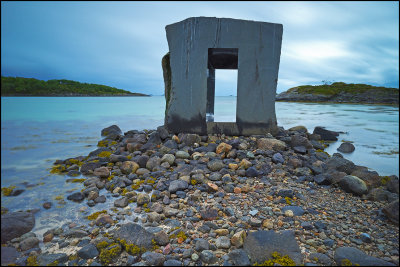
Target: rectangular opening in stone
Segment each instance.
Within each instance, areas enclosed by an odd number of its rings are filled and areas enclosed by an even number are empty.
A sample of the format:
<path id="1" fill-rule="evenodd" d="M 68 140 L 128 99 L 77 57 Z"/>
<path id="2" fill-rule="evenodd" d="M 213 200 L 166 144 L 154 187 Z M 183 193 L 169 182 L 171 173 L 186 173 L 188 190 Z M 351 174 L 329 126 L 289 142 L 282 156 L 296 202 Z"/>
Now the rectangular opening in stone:
<path id="1" fill-rule="evenodd" d="M 207 92 L 206 121 L 209 122 L 219 121 L 224 122 L 236 122 L 237 71 L 238 67 L 238 48 L 209 48 L 208 51 L 207 80 Z M 218 96 L 218 102 L 216 108 L 215 106 L 216 96 Z M 217 82 L 215 81 L 217 68 L 218 70 Z M 231 99 L 235 97 L 233 102 Z"/>

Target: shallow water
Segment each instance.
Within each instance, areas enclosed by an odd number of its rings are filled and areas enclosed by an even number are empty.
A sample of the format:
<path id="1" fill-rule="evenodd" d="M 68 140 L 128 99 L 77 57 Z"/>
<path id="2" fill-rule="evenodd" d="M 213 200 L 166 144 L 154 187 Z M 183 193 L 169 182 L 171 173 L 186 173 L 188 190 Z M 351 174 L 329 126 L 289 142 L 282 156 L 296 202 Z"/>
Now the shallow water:
<path id="1" fill-rule="evenodd" d="M 96 144 L 101 138 L 100 133 L 102 129 L 113 124 L 118 125 L 123 132 L 134 129 L 153 129 L 163 124 L 164 118 L 165 100 L 162 95 L 152 97 L 1 97 L 1 187 L 13 185 L 27 190 L 17 197 L 1 197 L 2 207 L 6 207 L 11 211 L 41 208 L 36 217 L 35 231 L 39 234 L 52 227 L 59 226 L 60 222 L 72 221 L 87 222 L 82 218 L 89 214 L 78 212 L 79 208 L 87 206 L 85 201 L 79 204 L 66 200 L 66 195 L 83 188 L 83 184 L 65 183 L 65 176 L 49 174 L 49 170 L 56 159 L 64 159 L 81 155 L 86 155 L 97 148 Z M 339 141 L 331 144 L 326 150 L 330 154 L 335 153 L 342 140 L 352 141 L 356 148 L 353 153 L 343 155 L 358 165 L 363 165 L 375 170 L 381 175 L 399 175 L 399 108 L 387 106 L 335 104 L 292 103 L 276 102 L 276 111 L 278 124 L 286 129 L 303 124 L 311 133 L 315 126 L 324 126 L 330 130 L 346 132 L 339 136 Z M 214 121 L 234 121 L 236 97 L 216 97 Z M 88 209 L 92 213 L 112 205 L 114 200 L 104 189 L 100 192 L 111 200 Z M 46 201 L 54 202 L 51 210 L 44 210 L 41 205 Z M 59 204 L 54 196 L 63 196 L 65 201 Z M 133 202 L 130 206 L 134 208 Z"/>

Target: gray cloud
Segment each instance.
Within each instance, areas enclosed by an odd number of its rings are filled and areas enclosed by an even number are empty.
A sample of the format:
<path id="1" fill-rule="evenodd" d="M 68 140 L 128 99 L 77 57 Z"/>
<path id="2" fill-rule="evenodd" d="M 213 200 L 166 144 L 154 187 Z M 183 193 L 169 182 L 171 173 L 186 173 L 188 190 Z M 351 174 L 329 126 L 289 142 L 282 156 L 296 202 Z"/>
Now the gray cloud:
<path id="1" fill-rule="evenodd" d="M 194 16 L 207 16 L 224 17 L 282 23 L 284 30 L 278 86 L 278 92 L 303 84 L 318 84 L 323 80 L 329 80 L 399 87 L 399 75 L 398 2 L 2 2 L 1 35 L 1 59 L 2 75 L 11 76 L 32 77 L 45 80 L 63 78 L 87 82 L 104 84 L 131 91 L 162 95 L 164 91 L 161 64 L 161 58 L 168 50 L 165 32 L 166 25 Z M 217 81 L 220 94 L 235 94 L 235 74 L 221 74 L 220 79 L 217 72 Z"/>

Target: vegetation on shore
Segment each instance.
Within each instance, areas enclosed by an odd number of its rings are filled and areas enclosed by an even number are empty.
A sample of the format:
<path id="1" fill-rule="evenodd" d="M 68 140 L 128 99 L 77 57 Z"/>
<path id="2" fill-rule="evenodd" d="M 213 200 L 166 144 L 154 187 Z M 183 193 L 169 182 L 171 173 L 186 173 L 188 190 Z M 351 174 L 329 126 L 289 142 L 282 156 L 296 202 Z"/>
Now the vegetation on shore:
<path id="1" fill-rule="evenodd" d="M 325 83 L 321 85 L 306 85 L 294 87 L 286 91 L 281 93 L 276 96 L 276 101 L 312 102 L 322 102 L 345 103 L 376 104 L 382 104 L 399 105 L 399 88 L 394 88 L 380 87 L 364 84 L 347 84 L 343 82 L 335 82 L 331 84 Z"/>
<path id="2" fill-rule="evenodd" d="M 342 93 L 346 93 L 355 94 L 364 93 L 372 89 L 377 93 L 385 94 L 386 93 L 399 94 L 399 88 L 394 88 L 380 87 L 364 84 L 347 84 L 343 82 L 335 82 L 331 84 L 315 85 L 316 86 L 309 85 L 305 85 L 292 88 L 286 92 L 291 92 L 295 90 L 299 93 L 306 94 L 320 94 L 330 96 L 336 95 Z"/>
<path id="3" fill-rule="evenodd" d="M 51 80 L 45 81 L 32 78 L 12 77 L 7 77 L 1 76 L 1 96 L 149 96 L 141 93 L 134 93 L 124 90 L 108 86 L 96 84 L 82 83 L 75 81 L 62 79 L 60 80 Z"/>

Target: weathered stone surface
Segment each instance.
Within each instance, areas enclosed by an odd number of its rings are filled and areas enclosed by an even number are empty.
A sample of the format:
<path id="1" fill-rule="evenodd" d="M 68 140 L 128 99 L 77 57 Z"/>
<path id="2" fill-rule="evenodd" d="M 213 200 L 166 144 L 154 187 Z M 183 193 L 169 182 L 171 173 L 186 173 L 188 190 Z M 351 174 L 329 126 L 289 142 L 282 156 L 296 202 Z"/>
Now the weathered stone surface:
<path id="1" fill-rule="evenodd" d="M 338 133 L 333 131 L 327 130 L 323 127 L 318 126 L 314 128 L 313 134 L 317 134 L 320 135 L 322 140 L 332 141 L 336 141 L 338 140 L 337 137 L 339 135 Z"/>
<path id="2" fill-rule="evenodd" d="M 101 136 L 111 136 L 109 135 L 116 134 L 121 135 L 122 133 L 121 129 L 116 125 L 112 125 L 112 126 L 107 127 L 101 130 Z"/>
<path id="3" fill-rule="evenodd" d="M 355 167 L 355 164 L 349 160 L 345 159 L 341 157 L 335 156 L 330 157 L 325 163 L 327 165 L 325 165 L 328 170 L 336 170 L 342 172 L 346 172 L 344 173 L 350 174 L 354 171 Z"/>
<path id="4" fill-rule="evenodd" d="M 145 262 L 147 264 L 150 266 L 159 266 L 163 265 L 164 261 L 165 261 L 165 257 L 164 255 L 160 253 L 150 252 L 146 252 L 142 254 L 142 258 Z"/>
<path id="5" fill-rule="evenodd" d="M 313 147 L 309 140 L 306 138 L 302 136 L 296 134 L 291 136 L 291 146 L 292 148 L 300 146 L 304 146 L 307 149 L 313 148 Z"/>
<path id="6" fill-rule="evenodd" d="M 235 249 L 237 250 L 232 250 L 228 255 L 230 261 L 232 262 L 233 266 L 250 266 L 251 264 L 247 254 L 243 249 Z"/>
<path id="7" fill-rule="evenodd" d="M 261 138 L 257 140 L 257 147 L 258 149 L 269 150 L 281 151 L 286 149 L 286 143 L 282 141 L 272 138 Z"/>
<path id="8" fill-rule="evenodd" d="M 120 168 L 121 172 L 125 174 L 135 173 L 138 168 L 139 170 L 139 166 L 136 162 L 132 161 L 126 161 L 124 162 L 123 162 Z"/>
<path id="9" fill-rule="evenodd" d="M 200 238 L 195 242 L 195 247 L 194 249 L 199 252 L 203 251 L 204 250 L 208 250 L 210 246 L 209 242 L 207 240 Z"/>
<path id="10" fill-rule="evenodd" d="M 286 206 L 282 208 L 281 211 L 285 213 L 285 212 L 290 210 L 291 211 L 293 212 L 293 215 L 297 216 L 301 216 L 303 215 L 305 211 L 301 207 L 297 206 Z"/>
<path id="11" fill-rule="evenodd" d="M 141 193 L 137 195 L 137 204 L 139 205 L 143 205 L 150 202 L 150 198 L 148 194 L 144 193 Z"/>
<path id="12" fill-rule="evenodd" d="M 279 24 L 223 18 L 205 17 L 192 17 L 180 22 L 166 26 L 169 49 L 169 63 L 167 56 L 163 58 L 164 79 L 166 87 L 166 97 L 167 101 L 165 121 L 167 128 L 174 133 L 183 132 L 188 132 L 200 134 L 213 133 L 223 133 L 234 135 L 264 134 L 269 131 L 277 132 L 275 109 L 274 103 L 280 55 L 283 26 Z M 239 66 L 237 109 L 236 114 L 237 118 L 236 123 L 206 123 L 206 112 L 207 102 L 213 108 L 214 104 L 210 102 L 215 93 L 214 82 L 208 78 L 215 68 L 236 68 Z M 229 63 L 221 65 L 221 57 L 227 59 Z M 247 89 L 251 87 L 251 93 Z"/>
<path id="13" fill-rule="evenodd" d="M 187 146 L 193 146 L 195 142 L 199 144 L 201 141 L 201 139 L 199 135 L 197 134 L 181 134 L 178 136 L 182 144 L 185 144 Z"/>
<path id="14" fill-rule="evenodd" d="M 391 177 L 390 175 L 390 180 L 387 182 L 386 186 L 389 191 L 394 193 L 399 194 L 399 178 L 397 176 L 393 175 Z"/>
<path id="15" fill-rule="evenodd" d="M 208 161 L 207 167 L 212 171 L 218 171 L 222 169 L 225 165 L 222 160 L 214 159 L 216 160 L 213 160 L 209 162 Z"/>
<path id="16" fill-rule="evenodd" d="M 200 258 L 204 263 L 211 264 L 216 262 L 217 260 L 217 258 L 215 254 L 210 250 L 203 250 L 200 254 Z"/>
<path id="17" fill-rule="evenodd" d="M 350 261 L 353 265 L 357 264 L 361 266 L 395 266 L 394 264 L 385 261 L 368 255 L 356 248 L 350 247 L 340 247 L 335 250 L 334 257 L 334 259 L 337 265 L 346 265 L 346 262 Z"/>
<path id="18" fill-rule="evenodd" d="M 85 196 L 84 195 L 82 192 L 76 192 L 72 194 L 68 196 L 67 195 L 67 199 L 75 202 L 79 202 L 83 201 Z"/>
<path id="19" fill-rule="evenodd" d="M 88 163 L 84 163 L 81 167 L 80 172 L 84 174 L 88 174 L 92 172 L 97 168 L 101 167 L 101 163 L 97 162 L 86 162 Z"/>
<path id="20" fill-rule="evenodd" d="M 399 201 L 398 199 L 392 202 L 387 205 L 382 209 L 386 216 L 394 223 L 398 225 L 399 223 Z"/>
<path id="21" fill-rule="evenodd" d="M 59 263 L 63 263 L 67 261 L 68 259 L 68 255 L 65 253 L 58 253 L 52 254 L 44 253 L 46 254 L 41 254 L 38 256 L 37 257 L 37 262 L 39 266 L 49 266 L 50 264 L 54 264 L 55 260 L 56 261 Z"/>
<path id="22" fill-rule="evenodd" d="M 355 148 L 353 144 L 348 142 L 345 142 L 341 144 L 337 149 L 339 152 L 346 153 L 350 153 L 354 151 L 355 149 Z"/>
<path id="23" fill-rule="evenodd" d="M 109 176 L 110 172 L 108 168 L 106 167 L 99 167 L 101 168 L 96 168 L 93 173 L 94 175 L 99 177 L 100 178 L 107 178 Z"/>
<path id="24" fill-rule="evenodd" d="M 127 197 L 124 197 L 120 198 L 114 201 L 114 206 L 116 207 L 120 207 L 122 208 L 127 206 L 129 202 Z"/>
<path id="25" fill-rule="evenodd" d="M 188 183 L 186 181 L 179 179 L 171 182 L 168 189 L 169 192 L 174 193 L 177 191 L 185 190 L 188 186 Z"/>
<path id="26" fill-rule="evenodd" d="M 4 266 L 15 263 L 15 262 L 20 255 L 20 253 L 13 247 L 5 247 L 1 246 L 1 265 Z"/>
<path id="27" fill-rule="evenodd" d="M 161 159 L 162 164 L 164 162 L 168 162 L 170 166 L 172 166 L 175 160 L 175 156 L 171 154 L 165 154 Z"/>
<path id="28" fill-rule="evenodd" d="M 296 241 L 295 236 L 293 231 L 285 231 L 278 233 L 272 230 L 268 231 L 262 231 L 250 232 L 244 242 L 243 248 L 249 256 L 250 260 L 252 264 L 256 263 L 260 263 L 270 259 L 272 259 L 272 252 L 277 252 L 283 255 L 287 255 L 298 265 L 303 264 L 303 256 L 301 253 L 299 246 Z"/>
<path id="29" fill-rule="evenodd" d="M 32 248 L 36 247 L 39 243 L 39 239 L 36 237 L 29 237 L 20 242 L 20 246 L 19 244 L 21 251 L 25 251 Z"/>
<path id="30" fill-rule="evenodd" d="M 78 256 L 84 259 L 91 259 L 99 255 L 99 253 L 95 245 L 90 243 L 91 244 L 88 244 L 82 248 L 77 252 Z"/>
<path id="31" fill-rule="evenodd" d="M 114 236 L 116 238 L 125 239 L 128 244 L 135 244 L 140 247 L 144 247 L 148 249 L 152 248 L 152 239 L 154 239 L 154 234 L 147 231 L 141 226 L 137 224 L 133 223 L 129 223 L 122 225 L 119 229 L 113 230 Z"/>
<path id="32" fill-rule="evenodd" d="M 340 180 L 339 185 L 341 188 L 347 192 L 352 193 L 356 195 L 362 195 L 367 193 L 368 191 L 368 189 L 364 181 L 359 178 L 355 176 L 349 175 L 347 175 Z"/>
<path id="33" fill-rule="evenodd" d="M 2 244 L 7 242 L 14 238 L 18 237 L 32 230 L 35 224 L 35 219 L 33 213 L 27 212 L 11 212 L 13 213 L 8 213 L 1 215 L 1 242 Z"/>

